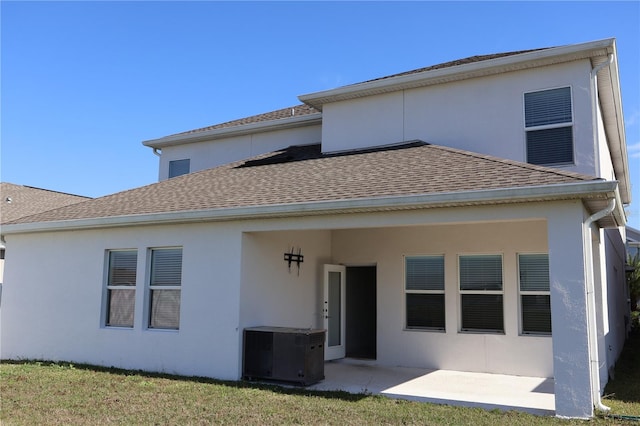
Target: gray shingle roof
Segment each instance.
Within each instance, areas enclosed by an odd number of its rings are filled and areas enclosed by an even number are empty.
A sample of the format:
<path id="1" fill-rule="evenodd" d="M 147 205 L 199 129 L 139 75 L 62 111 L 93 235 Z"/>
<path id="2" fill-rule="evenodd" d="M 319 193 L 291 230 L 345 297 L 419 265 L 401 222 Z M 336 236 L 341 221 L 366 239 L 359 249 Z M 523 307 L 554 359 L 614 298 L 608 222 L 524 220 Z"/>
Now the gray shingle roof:
<path id="1" fill-rule="evenodd" d="M 432 194 L 572 183 L 597 179 L 590 176 L 527 164 L 420 142 L 415 142 L 392 148 L 376 149 L 340 154 L 321 154 L 319 145 L 294 147 L 190 174 L 17 220 L 13 223 L 26 223 L 204 210 L 224 208 L 231 208 L 398 196 Z"/>
<path id="2" fill-rule="evenodd" d="M 248 124 L 275 120 L 293 117 L 296 116 L 302 116 L 321 112 L 308 105 L 301 104 L 294 106 L 285 108 L 265 113 L 239 119 L 201 128 L 200 128 L 178 133 L 170 136 L 185 135 L 213 130 L 233 127 Z"/>
<path id="3" fill-rule="evenodd" d="M 0 185 L 0 222 L 2 224 L 27 216 L 58 208 L 64 206 L 89 200 L 90 198 L 43 189 L 3 182 Z"/>
<path id="4" fill-rule="evenodd" d="M 413 74 L 456 66 L 468 64 L 510 56 L 542 50 L 548 49 L 550 48 L 542 48 L 540 49 L 533 49 L 492 54 L 482 55 L 477 55 L 461 59 L 451 61 L 417 69 L 412 70 L 399 73 L 370 80 L 364 82 L 381 80 L 400 76 Z"/>

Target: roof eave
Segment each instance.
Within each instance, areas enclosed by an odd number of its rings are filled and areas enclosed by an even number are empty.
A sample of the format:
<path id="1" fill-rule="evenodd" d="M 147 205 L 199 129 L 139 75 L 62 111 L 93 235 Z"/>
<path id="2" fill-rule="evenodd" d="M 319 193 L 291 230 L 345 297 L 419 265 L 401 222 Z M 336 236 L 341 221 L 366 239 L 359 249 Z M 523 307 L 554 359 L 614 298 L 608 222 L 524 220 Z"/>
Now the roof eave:
<path id="1" fill-rule="evenodd" d="M 610 153 L 615 173 L 620 185 L 621 201 L 626 204 L 631 203 L 631 189 L 623 112 L 617 58 L 617 50 L 614 40 L 609 53 L 613 55 L 613 59 L 608 66 L 603 68 L 599 73 L 597 80 L 598 92 L 601 101 L 602 115 Z M 599 58 L 592 61 L 593 67 L 607 60 L 607 58 Z"/>
<path id="2" fill-rule="evenodd" d="M 322 113 L 314 113 L 280 119 L 257 122 L 247 124 L 196 132 L 183 133 L 145 141 L 141 142 L 146 146 L 159 149 L 165 147 L 219 139 L 263 132 L 274 131 L 321 124 L 322 120 Z"/>
<path id="3" fill-rule="evenodd" d="M 432 85 L 530 68 L 606 55 L 613 52 L 614 39 L 607 39 L 598 41 L 545 49 L 466 64 L 376 80 L 298 96 L 300 101 L 321 111 L 323 104 L 366 96 Z"/>
<path id="4" fill-rule="evenodd" d="M 597 203 L 619 197 L 616 181 L 587 181 L 575 183 L 457 192 L 400 196 L 367 198 L 243 207 L 159 213 L 56 221 L 7 225 L 3 227 L 3 235 L 29 233 L 104 228 L 183 223 L 240 220 L 333 214 L 409 210 L 444 207 L 453 207 L 578 199 L 584 200 L 589 210 L 594 210 Z M 612 214 L 617 215 L 624 212 L 621 207 Z M 615 226 L 620 226 L 619 220 L 615 219 Z"/>

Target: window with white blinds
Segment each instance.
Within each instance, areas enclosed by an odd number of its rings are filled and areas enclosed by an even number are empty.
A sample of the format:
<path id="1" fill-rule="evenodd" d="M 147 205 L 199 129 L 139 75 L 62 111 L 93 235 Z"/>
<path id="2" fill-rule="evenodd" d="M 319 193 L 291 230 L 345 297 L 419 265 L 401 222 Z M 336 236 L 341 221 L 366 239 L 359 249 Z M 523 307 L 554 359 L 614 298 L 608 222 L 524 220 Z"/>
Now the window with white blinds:
<path id="1" fill-rule="evenodd" d="M 459 260 L 459 285 L 461 309 L 461 320 L 460 331 L 495 332 L 500 333 L 504 332 L 503 286 L 502 255 L 460 255 Z"/>
<path id="2" fill-rule="evenodd" d="M 445 330 L 445 306 L 444 283 L 444 256 L 405 256 L 405 290 L 406 312 L 406 329 Z"/>
<path id="3" fill-rule="evenodd" d="M 573 137 L 572 98 L 571 87 L 558 88 L 527 93 L 524 94 L 524 104 L 527 162 L 539 165 L 572 164 L 574 162 Z"/>
<path id="4" fill-rule="evenodd" d="M 521 330 L 522 334 L 551 334 L 550 284 L 549 283 L 549 263 L 547 254 L 521 254 L 518 256 L 519 276 L 520 308 L 521 312 Z"/>
<path id="5" fill-rule="evenodd" d="M 106 298 L 106 314 L 105 325 L 115 327 L 133 327 L 134 323 L 136 274 L 137 266 L 137 250 L 112 250 L 108 252 L 108 264 Z"/>
<path id="6" fill-rule="evenodd" d="M 149 286 L 149 328 L 172 329 L 179 329 L 181 292 L 182 260 L 182 248 L 164 248 L 151 250 L 151 266 Z"/>

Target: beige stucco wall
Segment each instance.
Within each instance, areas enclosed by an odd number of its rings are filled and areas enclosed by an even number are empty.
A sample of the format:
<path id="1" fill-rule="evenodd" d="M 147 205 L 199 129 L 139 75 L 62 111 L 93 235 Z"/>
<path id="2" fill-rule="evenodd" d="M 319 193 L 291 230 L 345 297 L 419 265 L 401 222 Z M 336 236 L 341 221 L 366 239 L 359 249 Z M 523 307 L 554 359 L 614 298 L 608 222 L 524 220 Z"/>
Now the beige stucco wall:
<path id="1" fill-rule="evenodd" d="M 304 328 L 322 328 L 321 307 L 320 303 L 322 290 L 321 279 L 323 265 L 331 262 L 331 231 L 327 230 L 313 231 L 252 232 L 243 234 L 242 241 L 242 254 L 243 252 L 240 314 L 241 328 L 256 326 L 274 326 Z M 284 254 L 293 248 L 296 253 L 299 248 L 304 258 L 299 268 L 294 262 L 290 269 L 284 259 Z"/>

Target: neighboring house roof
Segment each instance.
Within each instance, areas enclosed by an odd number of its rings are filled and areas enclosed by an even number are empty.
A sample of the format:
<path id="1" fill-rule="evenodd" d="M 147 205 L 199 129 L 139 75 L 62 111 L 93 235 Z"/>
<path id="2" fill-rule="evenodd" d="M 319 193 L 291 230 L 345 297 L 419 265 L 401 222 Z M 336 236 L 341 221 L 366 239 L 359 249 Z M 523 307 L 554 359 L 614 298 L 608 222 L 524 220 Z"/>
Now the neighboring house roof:
<path id="1" fill-rule="evenodd" d="M 493 157 L 416 141 L 398 146 L 333 154 L 321 154 L 320 145 L 297 146 L 210 169 L 181 176 L 143 187 L 122 192 L 74 205 L 16 220 L 9 226 L 17 231 L 81 226 L 97 227 L 136 222 L 141 223 L 188 220 L 191 212 L 198 212 L 199 220 L 236 218 L 245 215 L 256 217 L 317 213 L 322 209 L 348 211 L 356 207 L 370 211 L 377 209 L 392 210 L 430 206 L 490 204 L 520 202 L 526 199 L 549 200 L 569 197 L 566 185 L 572 186 L 573 198 L 587 198 L 586 193 L 603 192 L 595 197 L 600 207 L 615 191 L 616 183 L 602 181 L 590 176 Z M 24 226 L 36 222 L 57 222 L 57 224 L 39 224 Z"/>
<path id="2" fill-rule="evenodd" d="M 44 189 L 1 182 L 0 185 L 0 225 L 21 218 L 61 207 L 89 200 L 89 197 L 75 195 Z"/>

